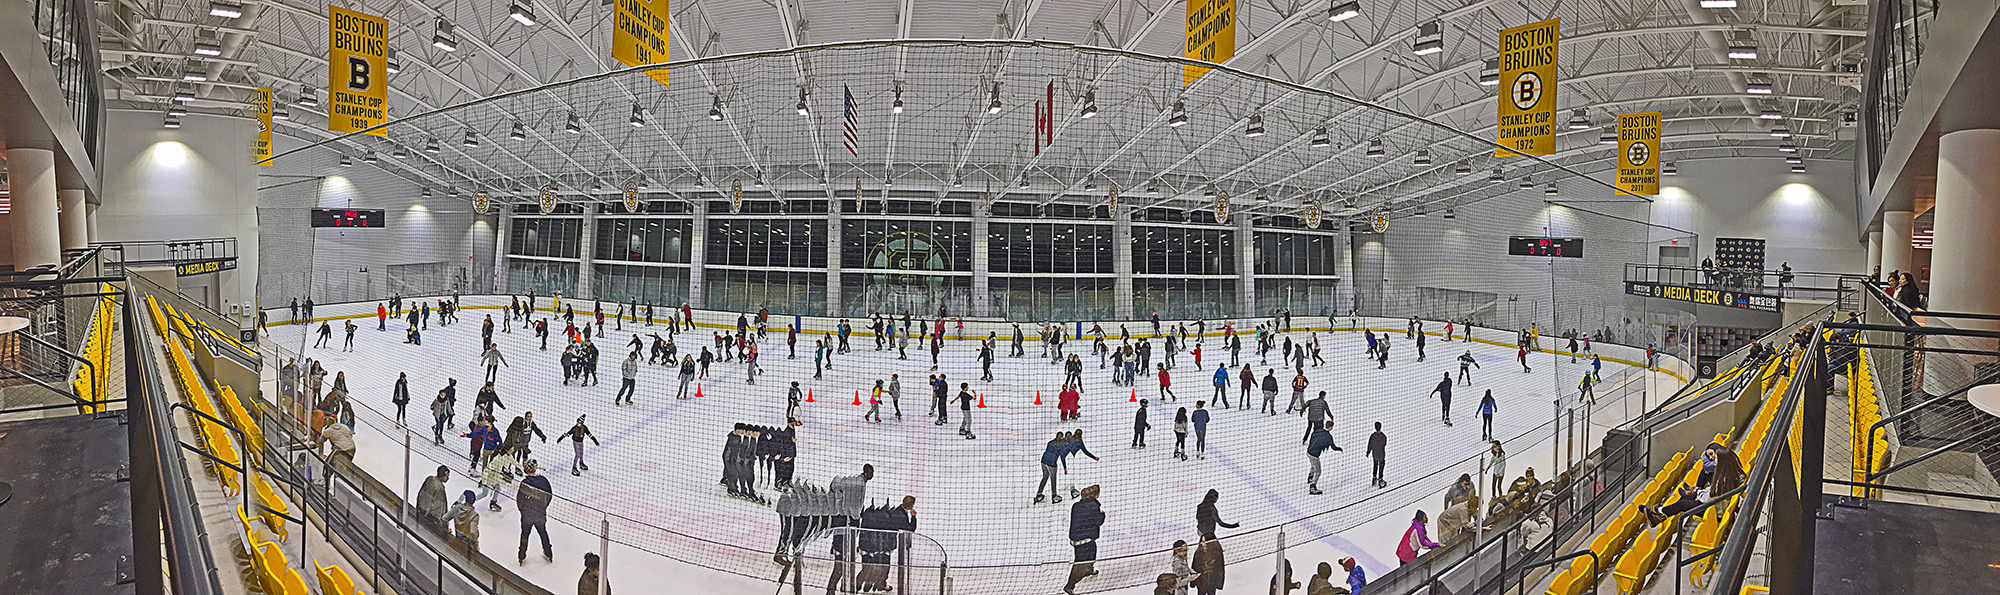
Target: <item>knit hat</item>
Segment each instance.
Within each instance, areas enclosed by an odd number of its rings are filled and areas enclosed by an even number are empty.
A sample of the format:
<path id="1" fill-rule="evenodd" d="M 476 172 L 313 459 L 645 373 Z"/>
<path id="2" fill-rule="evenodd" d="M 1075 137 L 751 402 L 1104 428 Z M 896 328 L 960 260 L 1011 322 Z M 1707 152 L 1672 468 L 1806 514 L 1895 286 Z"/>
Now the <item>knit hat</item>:
<path id="1" fill-rule="evenodd" d="M 465 490 L 462 494 L 461 501 L 468 503 L 474 502 L 477 500 L 477 496 L 473 490 Z"/>
<path id="2" fill-rule="evenodd" d="M 1354 569 L 1356 565 L 1356 561 L 1351 557 L 1341 558 L 1339 562 L 1343 570 L 1347 570 L 1350 571 Z"/>

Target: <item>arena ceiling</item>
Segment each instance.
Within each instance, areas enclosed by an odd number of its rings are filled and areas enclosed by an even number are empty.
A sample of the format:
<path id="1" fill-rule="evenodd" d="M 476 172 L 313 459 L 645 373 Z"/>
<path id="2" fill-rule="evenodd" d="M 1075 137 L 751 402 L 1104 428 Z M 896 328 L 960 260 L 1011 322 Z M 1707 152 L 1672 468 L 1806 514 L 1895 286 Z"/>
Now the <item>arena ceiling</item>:
<path id="1" fill-rule="evenodd" d="M 1866 28 L 1864 7 L 1849 0 L 1737 0 L 1735 8 L 1703 8 L 1703 0 L 1587 1 L 1413 0 L 1363 1 L 1358 17 L 1330 21 L 1331 0 L 1239 0 L 1236 52 L 1220 69 L 1182 89 L 1178 65 L 1149 57 L 1181 54 L 1186 0 L 676 0 L 668 25 L 675 67 L 670 87 L 628 72 L 610 56 L 613 8 L 608 0 L 513 0 L 533 13 L 534 26 L 510 18 L 509 3 L 497 0 L 355 0 L 334 5 L 388 17 L 394 58 L 387 138 L 341 136 L 325 131 L 326 3 L 307 0 L 251 1 L 235 19 L 212 15 L 210 1 L 116 1 L 99 5 L 107 95 L 117 106 L 166 110 L 177 91 L 193 91 L 192 111 L 247 115 L 252 88 L 273 87 L 284 113 L 278 133 L 332 146 L 442 192 L 490 189 L 504 200 L 515 190 L 587 195 L 636 180 L 653 192 L 689 199 L 739 184 L 762 197 L 823 198 L 847 191 L 914 193 L 993 192 L 1008 200 L 1101 202 L 1113 187 L 1145 204 L 1196 206 L 1217 190 L 1243 199 L 1247 209 L 1282 209 L 1322 200 L 1330 209 L 1452 204 L 1514 189 L 1610 168 L 1612 147 L 1597 138 L 1620 112 L 1663 111 L 1666 160 L 1761 157 L 1781 169 L 1779 143 L 1794 143 L 1808 159 L 1851 156 L 1853 131 L 1841 121 L 1855 111 Z M 1580 110 L 1590 127 L 1564 131 L 1549 162 L 1494 161 L 1495 87 L 1480 84 L 1499 29 L 1553 17 L 1563 18 L 1558 118 Z M 855 94 L 864 137 L 851 155 L 842 144 L 842 90 Z M 1054 141 L 1039 147 L 1032 113 L 1054 85 Z M 1443 51 L 1417 56 L 1411 44 L 1428 23 L 1441 24 Z M 442 21 L 459 45 L 449 52 L 431 44 Z M 1081 117 L 1086 93 L 1096 99 L 1098 118 Z M 1191 122 L 1168 127 L 1178 100 Z M 795 113 L 801 88 L 809 94 L 810 115 Z M 985 113 L 997 83 L 1003 110 Z M 1366 146 L 1378 139 L 1385 154 L 1369 158 Z M 1776 125 L 1793 131 L 1789 140 L 1771 136 Z M 647 125 L 628 126 L 636 105 Z M 1496 168 L 1509 183 L 1485 183 Z M 887 113 L 898 96 L 906 111 Z M 1270 134 L 1246 135 L 1259 122 Z M 320 105 L 301 103 L 309 89 Z"/>

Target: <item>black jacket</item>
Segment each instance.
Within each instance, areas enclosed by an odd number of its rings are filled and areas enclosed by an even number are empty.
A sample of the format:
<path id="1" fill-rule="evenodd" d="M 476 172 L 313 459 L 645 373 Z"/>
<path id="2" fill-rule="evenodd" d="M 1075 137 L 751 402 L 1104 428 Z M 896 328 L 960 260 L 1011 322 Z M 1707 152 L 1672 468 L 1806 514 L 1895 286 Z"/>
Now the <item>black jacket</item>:
<path id="1" fill-rule="evenodd" d="M 1069 538 L 1072 542 L 1097 539 L 1099 535 L 1099 530 L 1104 521 L 1104 514 L 1101 509 L 1100 502 L 1093 498 L 1084 498 L 1077 501 L 1072 507 L 1069 534 Z"/>

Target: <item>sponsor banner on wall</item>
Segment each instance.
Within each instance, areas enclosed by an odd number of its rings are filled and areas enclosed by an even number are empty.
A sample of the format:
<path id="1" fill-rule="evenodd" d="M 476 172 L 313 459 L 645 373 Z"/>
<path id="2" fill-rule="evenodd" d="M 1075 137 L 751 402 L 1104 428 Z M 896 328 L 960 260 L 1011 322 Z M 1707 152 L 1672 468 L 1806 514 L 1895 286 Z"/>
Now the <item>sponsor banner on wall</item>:
<path id="1" fill-rule="evenodd" d="M 1233 57 L 1235 41 L 1236 0 L 1187 0 L 1187 24 L 1184 48 L 1186 58 L 1218 63 L 1224 62 Z M 1212 69 L 1184 65 L 1184 87 Z"/>
<path id="2" fill-rule="evenodd" d="M 1554 153 L 1556 133 L 1555 111 L 1557 80 L 1557 52 L 1560 22 L 1558 18 L 1501 30 L 1498 43 L 1501 78 L 1499 98 L 1499 120 L 1496 142 L 1506 148 L 1496 150 L 1495 157 L 1527 155 L 1546 156 Z"/>
<path id="3" fill-rule="evenodd" d="M 1643 196 L 1651 196 L 1659 194 L 1659 177 L 1661 125 L 1661 112 L 1626 113 L 1619 116 L 1619 146 L 1616 186 L 1627 193 Z"/>
<path id="4" fill-rule="evenodd" d="M 669 14 L 669 0 L 615 0 L 616 11 L 614 20 L 613 57 L 626 66 L 641 66 L 669 62 L 668 18 Z M 668 69 L 654 69 L 646 73 L 664 86 L 670 82 Z"/>
<path id="5" fill-rule="evenodd" d="M 1693 303 L 1776 313 L 1780 311 L 1780 298 L 1768 295 L 1645 282 L 1626 281 L 1625 292 L 1632 295 L 1674 300 Z"/>
<path id="6" fill-rule="evenodd" d="M 387 122 L 387 22 L 383 18 L 337 7 L 328 6 L 329 39 L 328 126 L 331 131 L 341 133 L 356 132 Z M 366 133 L 377 136 L 386 136 L 385 129 L 377 129 Z"/>
<path id="7" fill-rule="evenodd" d="M 272 88 L 255 88 L 252 94 L 253 102 L 257 112 L 258 129 L 256 137 L 253 141 L 253 164 L 263 166 L 271 166 L 269 159 L 273 156 L 272 139 L 273 113 Z"/>

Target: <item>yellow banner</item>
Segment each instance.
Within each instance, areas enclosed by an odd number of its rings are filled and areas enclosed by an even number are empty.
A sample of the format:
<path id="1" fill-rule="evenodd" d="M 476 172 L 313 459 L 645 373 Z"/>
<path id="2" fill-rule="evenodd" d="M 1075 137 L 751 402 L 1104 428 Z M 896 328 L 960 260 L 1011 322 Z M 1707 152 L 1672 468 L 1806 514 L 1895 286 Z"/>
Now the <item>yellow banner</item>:
<path id="1" fill-rule="evenodd" d="M 387 119 L 387 22 L 382 18 L 329 5 L 329 83 L 328 122 L 329 130 L 339 133 L 355 132 L 384 123 Z M 377 136 L 387 136 L 383 128 L 366 133 Z"/>
<path id="2" fill-rule="evenodd" d="M 1187 22 L 1184 57 L 1210 62 L 1221 63 L 1233 57 L 1235 42 L 1236 0 L 1187 0 Z M 1211 69 L 1185 65 L 1184 70 L 1184 86 L 1188 85 Z"/>
<path id="3" fill-rule="evenodd" d="M 272 143 L 273 110 L 272 97 L 272 88 L 255 88 L 252 96 L 258 119 L 258 129 L 257 136 L 253 141 L 253 164 L 263 166 L 273 165 L 268 160 L 273 156 Z"/>
<path id="4" fill-rule="evenodd" d="M 1498 43 L 1501 78 L 1497 143 L 1507 148 L 1495 150 L 1495 157 L 1527 155 L 1546 156 L 1554 153 L 1557 124 L 1555 118 L 1557 75 L 1556 67 L 1560 18 L 1501 30 Z"/>
<path id="5" fill-rule="evenodd" d="M 1661 112 L 1625 113 L 1619 116 L 1617 170 L 1616 186 L 1627 193 L 1643 196 L 1657 195 L 1659 191 L 1659 179 L 1661 120 Z"/>
<path id="6" fill-rule="evenodd" d="M 666 19 L 669 14 L 668 0 L 616 0 L 616 7 L 613 46 L 613 57 L 622 64 L 629 66 L 639 66 L 665 63 L 669 61 L 668 25 Z M 648 75 L 664 85 L 669 84 L 669 73 L 666 68 L 647 71 Z"/>

